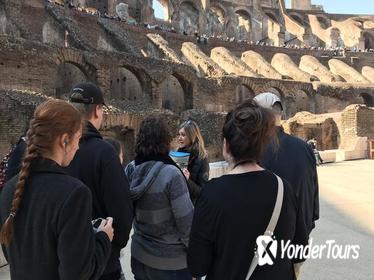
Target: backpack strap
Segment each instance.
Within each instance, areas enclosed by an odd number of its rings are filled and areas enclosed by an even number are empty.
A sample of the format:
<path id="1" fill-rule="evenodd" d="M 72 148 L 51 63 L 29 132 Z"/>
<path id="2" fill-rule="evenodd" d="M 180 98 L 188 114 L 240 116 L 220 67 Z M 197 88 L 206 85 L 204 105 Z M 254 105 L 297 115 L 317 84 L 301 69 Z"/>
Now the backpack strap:
<path id="1" fill-rule="evenodd" d="M 284 187 L 282 179 L 278 176 L 274 174 L 276 176 L 278 183 L 278 190 L 275 204 L 271 218 L 264 235 L 269 236 L 271 231 L 273 233 L 278 222 L 280 214 L 282 208 L 284 192 Z M 245 280 L 249 280 L 254 271 L 258 264 L 258 258 L 255 254 L 252 260 L 246 277 Z"/>

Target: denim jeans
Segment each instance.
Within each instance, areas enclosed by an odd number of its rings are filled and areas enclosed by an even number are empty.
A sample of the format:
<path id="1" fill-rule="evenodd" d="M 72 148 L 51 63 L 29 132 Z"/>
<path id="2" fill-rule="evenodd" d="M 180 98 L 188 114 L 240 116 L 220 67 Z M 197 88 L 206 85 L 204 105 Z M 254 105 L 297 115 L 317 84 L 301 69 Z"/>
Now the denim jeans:
<path id="1" fill-rule="evenodd" d="M 135 280 L 189 280 L 193 279 L 188 269 L 176 270 L 160 270 L 153 268 L 150 267 L 140 262 L 134 258 L 131 258 L 131 264 L 132 272 L 134 275 Z"/>

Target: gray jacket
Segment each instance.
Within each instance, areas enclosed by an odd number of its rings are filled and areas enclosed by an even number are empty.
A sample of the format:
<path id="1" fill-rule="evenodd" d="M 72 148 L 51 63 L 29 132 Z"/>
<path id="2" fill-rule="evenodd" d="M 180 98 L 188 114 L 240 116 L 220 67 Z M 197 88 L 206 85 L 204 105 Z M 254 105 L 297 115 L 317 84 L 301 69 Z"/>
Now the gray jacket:
<path id="1" fill-rule="evenodd" d="M 181 172 L 175 166 L 164 163 L 160 161 L 148 161 L 137 166 L 131 175 L 130 189 L 131 197 L 134 202 L 135 211 L 134 232 L 132 239 L 131 253 L 134 258 L 143 263 L 154 268 L 164 270 L 177 270 L 187 268 L 186 257 L 186 252 L 193 215 L 193 205 L 190 198 L 186 181 Z"/>

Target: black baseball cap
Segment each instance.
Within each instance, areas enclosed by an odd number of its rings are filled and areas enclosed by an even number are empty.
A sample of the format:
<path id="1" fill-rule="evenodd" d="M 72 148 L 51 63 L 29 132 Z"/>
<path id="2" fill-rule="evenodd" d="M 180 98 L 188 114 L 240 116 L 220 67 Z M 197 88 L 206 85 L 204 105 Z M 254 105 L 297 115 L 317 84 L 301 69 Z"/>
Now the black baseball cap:
<path id="1" fill-rule="evenodd" d="M 73 103 L 94 104 L 101 104 L 106 106 L 102 92 L 98 86 L 90 82 L 84 82 L 76 85 L 72 88 L 69 100 Z"/>

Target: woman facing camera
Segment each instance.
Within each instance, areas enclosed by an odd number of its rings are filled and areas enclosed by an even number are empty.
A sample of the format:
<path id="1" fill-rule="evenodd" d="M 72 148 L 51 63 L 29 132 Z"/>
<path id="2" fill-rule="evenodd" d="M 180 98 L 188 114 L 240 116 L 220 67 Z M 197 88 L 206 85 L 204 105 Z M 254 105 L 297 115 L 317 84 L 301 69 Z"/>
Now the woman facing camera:
<path id="1" fill-rule="evenodd" d="M 160 117 L 147 117 L 141 124 L 137 137 L 135 149 L 135 168 L 131 175 L 130 188 L 131 196 L 134 202 L 135 213 L 134 230 L 131 247 L 131 267 L 136 280 L 191 280 L 191 275 L 187 268 L 186 256 L 189 236 L 193 213 L 193 206 L 188 191 L 187 183 L 182 172 L 169 156 L 171 137 L 166 123 Z"/>
<path id="2" fill-rule="evenodd" d="M 183 152 L 190 153 L 187 169 L 183 171 L 185 175 L 188 180 L 189 189 L 192 201 L 196 201 L 199 196 L 202 188 L 207 182 L 209 178 L 209 163 L 207 157 L 207 153 L 205 149 L 204 142 L 198 126 L 195 122 L 191 120 L 187 120 L 180 125 L 178 133 L 178 141 L 179 147 L 178 151 Z"/>
<path id="3" fill-rule="evenodd" d="M 92 203 L 90 190 L 81 182 L 65 173 L 64 167 L 68 166 L 78 149 L 82 128 L 82 119 L 80 113 L 67 102 L 55 100 L 49 100 L 38 106 L 30 123 L 26 141 L 27 147 L 26 152 L 19 175 L 14 177 L 5 185 L 0 198 L 0 219 L 1 223 L 0 242 L 10 266 L 11 279 L 18 280 L 37 279 L 41 280 L 58 279 L 98 279 L 104 270 L 111 251 L 111 241 L 113 237 L 112 219 L 103 220 L 94 234 L 91 222 L 91 207 Z"/>
<path id="4" fill-rule="evenodd" d="M 257 164 L 264 149 L 273 136 L 275 131 L 274 118 L 271 111 L 260 107 L 251 101 L 247 101 L 236 108 L 227 115 L 223 130 L 223 155 L 231 168 L 228 174 L 209 181 L 203 190 L 195 208 L 194 220 L 191 231 L 188 255 L 188 266 L 193 276 L 199 277 L 207 274 L 207 280 L 236 280 L 240 279 L 263 280 L 273 279 L 282 280 L 290 280 L 295 279 L 294 264 L 300 260 L 286 258 L 280 259 L 280 250 L 278 246 L 278 254 L 272 259 L 273 265 L 256 266 L 256 259 L 253 260 L 257 243 L 262 241 L 256 238 L 265 234 L 266 230 L 271 230 L 279 245 L 281 240 L 289 241 L 293 244 L 306 245 L 308 235 L 301 215 L 296 203 L 296 196 L 288 184 L 269 171 L 263 169 Z M 263 247 L 258 245 L 257 249 L 263 258 Z M 273 238 L 271 234 L 264 239 Z"/>

